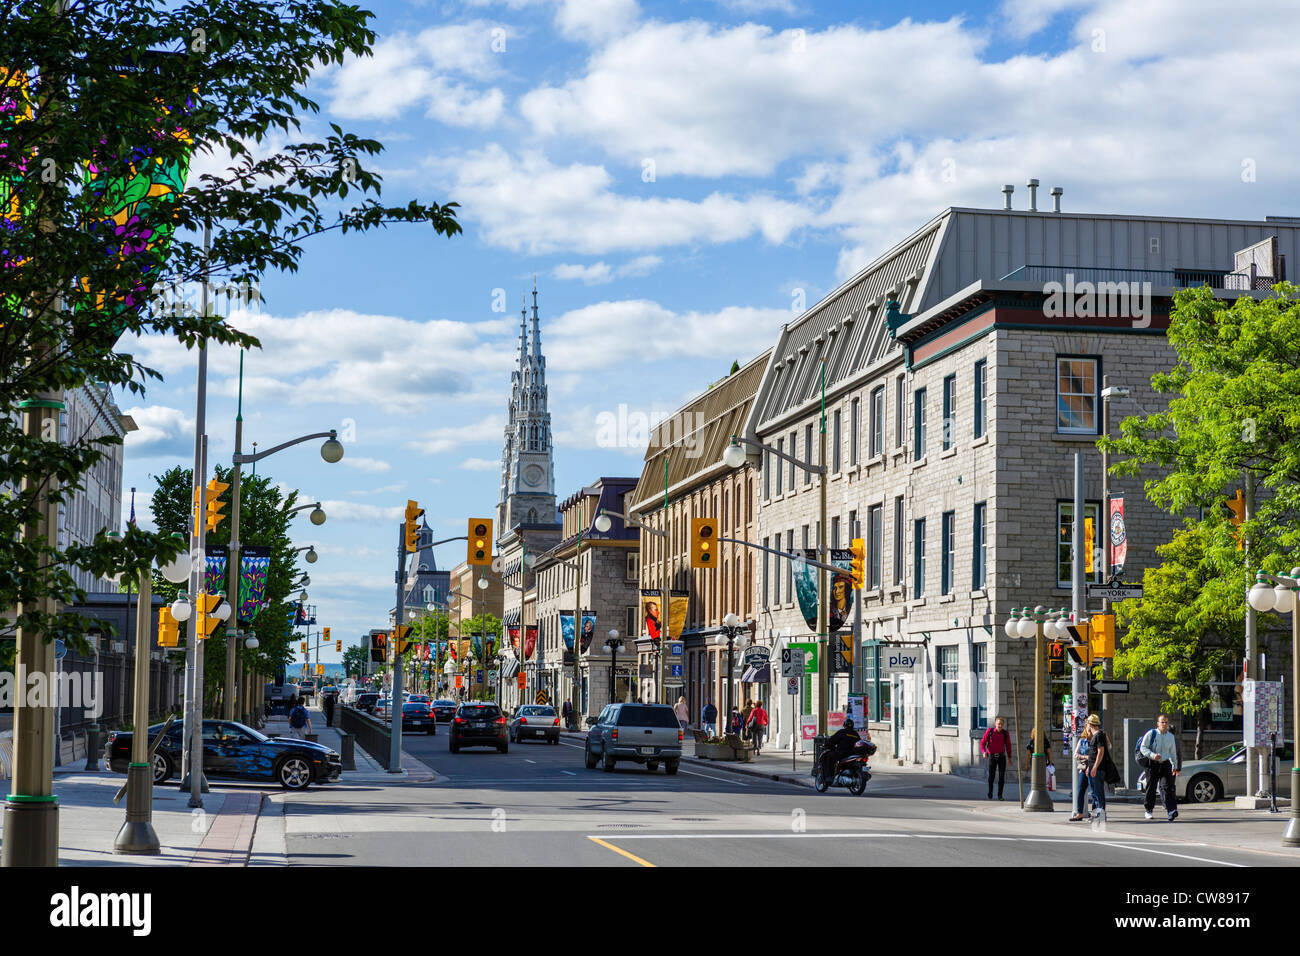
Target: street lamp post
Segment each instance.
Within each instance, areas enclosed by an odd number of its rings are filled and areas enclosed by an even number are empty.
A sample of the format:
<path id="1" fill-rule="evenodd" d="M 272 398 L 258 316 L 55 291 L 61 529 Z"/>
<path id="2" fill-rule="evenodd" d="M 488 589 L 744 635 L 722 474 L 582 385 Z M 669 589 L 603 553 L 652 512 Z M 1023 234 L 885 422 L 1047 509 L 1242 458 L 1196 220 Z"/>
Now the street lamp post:
<path id="1" fill-rule="evenodd" d="M 627 524 L 662 539 L 663 552 L 661 578 L 662 586 L 661 591 L 660 626 L 659 646 L 656 653 L 657 695 L 663 703 L 663 660 L 666 641 L 670 639 L 671 595 L 668 584 L 669 570 L 669 547 L 667 483 L 667 464 L 665 460 L 665 480 L 664 527 L 660 529 L 652 528 L 634 517 L 609 509 L 602 509 L 594 522 L 595 529 L 602 534 L 610 532 L 612 525 L 611 516 L 618 517 Z"/>
<path id="2" fill-rule="evenodd" d="M 726 720 L 729 720 L 733 705 L 734 657 L 734 642 L 736 633 L 740 628 L 740 619 L 734 612 L 730 612 L 723 618 L 723 627 L 727 635 L 726 705 Z"/>
<path id="3" fill-rule="evenodd" d="M 622 641 L 617 629 L 610 629 L 607 635 L 606 646 L 610 649 L 611 657 L 609 687 L 609 701 L 614 704 L 616 680 L 617 653 Z"/>
<path id="4" fill-rule="evenodd" d="M 1247 593 L 1248 605 L 1257 612 L 1275 611 L 1279 613 L 1290 613 L 1292 618 L 1292 694 L 1294 699 L 1300 686 L 1300 609 L 1296 595 L 1300 590 L 1300 567 L 1294 567 L 1288 576 L 1277 576 L 1259 572 L 1256 583 Z M 1292 761 L 1290 815 L 1281 841 L 1284 846 L 1300 847 L 1300 762 Z M 1293 704 L 1293 749 L 1300 741 L 1300 704 Z M 1267 586 L 1271 580 L 1276 587 Z"/>
<path id="5" fill-rule="evenodd" d="M 1052 812 L 1053 806 L 1046 788 L 1045 721 L 1044 714 L 1046 657 L 1045 636 L 1049 628 L 1054 637 L 1058 624 L 1054 618 L 1049 619 L 1044 608 L 1040 605 L 1031 612 L 1028 607 L 1019 612 L 1013 610 L 1004 627 L 1007 637 L 1014 638 L 1035 639 L 1034 689 L 1033 725 L 1034 731 L 1031 771 L 1031 790 L 1022 808 L 1029 812 Z"/>

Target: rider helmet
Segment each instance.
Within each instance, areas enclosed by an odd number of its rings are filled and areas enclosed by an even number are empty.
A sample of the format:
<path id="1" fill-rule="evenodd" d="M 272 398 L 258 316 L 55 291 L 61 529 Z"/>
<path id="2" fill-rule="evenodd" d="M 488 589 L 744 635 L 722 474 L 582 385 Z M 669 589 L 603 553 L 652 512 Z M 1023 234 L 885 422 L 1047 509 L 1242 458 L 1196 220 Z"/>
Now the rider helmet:
<path id="1" fill-rule="evenodd" d="M 854 721 L 850 718 L 846 718 L 843 723 L 843 728 L 851 730 L 854 729 Z"/>

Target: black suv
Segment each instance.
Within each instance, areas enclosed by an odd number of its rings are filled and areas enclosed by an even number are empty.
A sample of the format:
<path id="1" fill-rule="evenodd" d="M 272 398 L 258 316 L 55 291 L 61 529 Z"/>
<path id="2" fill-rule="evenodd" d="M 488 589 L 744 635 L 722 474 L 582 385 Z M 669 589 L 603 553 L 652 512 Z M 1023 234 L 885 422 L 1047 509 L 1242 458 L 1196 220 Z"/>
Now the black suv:
<path id="1" fill-rule="evenodd" d="M 451 753 L 456 753 L 464 746 L 495 746 L 500 753 L 508 752 L 507 721 L 497 704 L 476 702 L 460 704 L 450 725 L 449 748 Z"/>

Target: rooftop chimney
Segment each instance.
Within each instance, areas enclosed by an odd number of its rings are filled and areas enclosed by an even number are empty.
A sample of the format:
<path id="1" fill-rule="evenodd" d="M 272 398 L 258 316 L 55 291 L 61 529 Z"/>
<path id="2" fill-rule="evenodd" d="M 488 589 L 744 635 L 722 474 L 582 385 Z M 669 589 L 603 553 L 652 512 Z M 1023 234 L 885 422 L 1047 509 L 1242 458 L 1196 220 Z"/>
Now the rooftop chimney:
<path id="1" fill-rule="evenodd" d="M 1036 202 L 1036 192 L 1039 185 L 1039 180 L 1035 179 L 1028 179 L 1027 184 L 1030 191 L 1029 211 L 1037 211 Z"/>
<path id="2" fill-rule="evenodd" d="M 1008 210 L 1012 209 L 1011 197 L 1014 190 L 1014 186 L 1010 184 L 1007 184 L 1002 187 L 1002 191 L 1004 195 L 1004 209 Z"/>
<path id="3" fill-rule="evenodd" d="M 1063 188 L 1058 186 L 1052 188 L 1050 193 L 1053 198 L 1053 213 L 1061 213 L 1061 197 L 1063 193 Z"/>

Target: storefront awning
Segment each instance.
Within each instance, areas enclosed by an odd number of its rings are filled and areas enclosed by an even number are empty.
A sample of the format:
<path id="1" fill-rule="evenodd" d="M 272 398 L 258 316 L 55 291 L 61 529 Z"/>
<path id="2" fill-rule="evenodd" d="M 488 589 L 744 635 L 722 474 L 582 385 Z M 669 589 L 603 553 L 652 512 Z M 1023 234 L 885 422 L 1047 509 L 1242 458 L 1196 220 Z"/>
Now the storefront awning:
<path id="1" fill-rule="evenodd" d="M 770 664 L 766 663 L 758 666 L 752 666 L 746 669 L 741 679 L 741 683 L 752 684 L 762 684 L 771 683 L 770 668 Z"/>
<path id="2" fill-rule="evenodd" d="M 505 626 L 517 625 L 521 618 L 521 613 L 520 609 L 512 609 L 505 612 L 502 622 Z"/>

